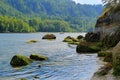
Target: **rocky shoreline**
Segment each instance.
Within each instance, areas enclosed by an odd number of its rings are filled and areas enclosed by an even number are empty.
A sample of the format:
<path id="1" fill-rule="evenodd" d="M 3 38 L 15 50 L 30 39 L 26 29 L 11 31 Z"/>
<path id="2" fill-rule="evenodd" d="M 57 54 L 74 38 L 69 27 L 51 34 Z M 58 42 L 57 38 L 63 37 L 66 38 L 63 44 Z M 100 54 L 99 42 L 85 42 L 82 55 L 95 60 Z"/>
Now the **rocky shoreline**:
<path id="1" fill-rule="evenodd" d="M 102 50 L 104 51 L 109 51 L 113 54 L 112 55 L 107 57 L 109 58 L 111 64 L 112 64 L 111 70 L 110 68 L 108 72 L 107 70 L 109 69 L 107 68 L 104 68 L 103 71 L 101 67 L 93 76 L 91 80 L 120 80 L 120 22 L 119 24 L 120 20 L 120 5 L 119 3 L 115 5 L 110 7 L 106 8 L 103 13 L 98 19 L 95 27 L 96 27 L 95 31 L 94 32 L 100 33 L 100 41 L 102 45 Z M 105 53 L 104 55 L 102 52 L 102 57 L 103 55 L 105 59 L 106 52 Z M 100 73 L 101 73 L 102 71 L 102 75 L 97 74 Z M 108 61 L 107 63 L 109 63 Z M 106 65 L 104 66 L 106 67 Z"/>

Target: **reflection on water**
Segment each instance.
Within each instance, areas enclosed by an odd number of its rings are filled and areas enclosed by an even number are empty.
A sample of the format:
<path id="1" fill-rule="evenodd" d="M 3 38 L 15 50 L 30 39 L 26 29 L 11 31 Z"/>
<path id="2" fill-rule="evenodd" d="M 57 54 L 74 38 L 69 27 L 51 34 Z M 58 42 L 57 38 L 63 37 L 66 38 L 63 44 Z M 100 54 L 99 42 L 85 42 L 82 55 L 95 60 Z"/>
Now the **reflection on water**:
<path id="1" fill-rule="evenodd" d="M 65 37 L 69 35 L 70 36 L 76 37 L 81 34 L 83 35 L 85 34 L 79 33 L 63 33 L 65 34 L 53 33 L 56 35 L 57 39 L 53 41 L 43 40 L 41 39 L 42 37 L 45 33 L 31 33 L 27 34 L 0 34 L 0 74 L 0 80 L 20 80 L 20 78 L 26 78 L 29 80 L 90 80 L 90 79 L 95 71 L 99 68 L 100 64 L 96 54 L 80 54 L 76 53 L 76 46 L 74 45 L 69 45 L 66 43 L 62 42 L 62 41 Z M 19 53 L 23 54 L 27 56 L 28 56 L 33 53 L 36 53 L 45 55 L 49 57 L 49 58 L 47 61 L 39 62 L 40 61 L 34 62 L 28 66 L 27 66 L 20 68 L 12 68 L 9 63 L 13 55 L 17 54 Z M 39 42 L 32 44 L 28 44 L 25 42 L 32 39 L 39 40 Z M 41 65 L 41 67 L 38 66 Z"/>

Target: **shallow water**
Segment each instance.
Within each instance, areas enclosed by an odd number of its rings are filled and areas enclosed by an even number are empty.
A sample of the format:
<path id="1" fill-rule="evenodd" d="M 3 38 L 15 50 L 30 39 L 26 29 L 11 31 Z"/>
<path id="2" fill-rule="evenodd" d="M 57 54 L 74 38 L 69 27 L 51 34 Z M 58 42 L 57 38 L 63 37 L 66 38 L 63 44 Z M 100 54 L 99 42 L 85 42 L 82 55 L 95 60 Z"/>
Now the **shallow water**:
<path id="1" fill-rule="evenodd" d="M 76 46 L 74 45 L 69 45 L 66 43 L 62 42 L 62 41 L 65 37 L 69 35 L 70 36 L 76 37 L 81 34 L 82 35 L 86 35 L 83 33 L 66 33 L 62 34 L 58 33 L 53 33 L 56 35 L 57 39 L 52 41 L 44 40 L 41 39 L 43 35 L 47 34 L 45 33 L 31 33 L 27 34 L 23 33 L 20 34 L 17 33 L 13 34 L 0 34 L 0 80 L 19 80 L 22 78 L 26 78 L 29 80 L 90 80 L 93 74 L 100 66 L 101 65 L 99 59 L 97 58 L 97 54 L 80 54 L 76 53 Z M 28 66 L 17 68 L 12 68 L 10 65 L 10 61 L 13 55 L 14 56 L 16 54 L 20 54 L 18 53 L 28 56 L 33 53 L 42 54 L 47 56 L 50 58 L 46 61 L 40 62 L 34 62 Z M 39 42 L 31 44 L 25 43 L 30 40 L 32 39 L 37 40 L 39 40 Z M 40 68 L 37 66 L 41 65 L 41 67 Z"/>

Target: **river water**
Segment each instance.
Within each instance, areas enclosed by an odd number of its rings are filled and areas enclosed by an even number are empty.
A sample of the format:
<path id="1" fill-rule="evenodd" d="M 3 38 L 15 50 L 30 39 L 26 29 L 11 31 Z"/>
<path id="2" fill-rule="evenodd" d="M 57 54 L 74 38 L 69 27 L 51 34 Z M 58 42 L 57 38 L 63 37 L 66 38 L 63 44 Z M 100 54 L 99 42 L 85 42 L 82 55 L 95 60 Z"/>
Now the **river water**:
<path id="1" fill-rule="evenodd" d="M 99 59 L 97 58 L 97 54 L 80 54 L 76 53 L 76 45 L 69 45 L 66 43 L 62 42 L 63 39 L 68 36 L 76 37 L 79 35 L 85 35 L 85 33 L 66 33 L 62 34 L 58 33 L 53 33 L 56 35 L 57 39 L 52 41 L 44 40 L 40 39 L 47 33 L 27 33 L 29 34 L 23 33 L 19 34 L 17 33 L 11 34 L 7 33 L 9 34 L 0 34 L 0 80 L 20 80 L 21 78 L 25 78 L 28 80 L 90 80 L 95 71 L 101 66 Z M 10 61 L 12 57 L 16 54 L 23 54 L 27 56 L 28 56 L 33 53 L 40 54 L 42 54 L 47 56 L 50 58 L 46 61 L 41 62 L 39 61 L 33 62 L 33 63 L 27 66 L 18 68 L 14 68 L 10 66 Z M 39 40 L 39 42 L 31 44 L 29 44 L 26 42 L 32 39 L 37 40 Z M 41 65 L 41 67 L 37 67 L 40 65 Z"/>

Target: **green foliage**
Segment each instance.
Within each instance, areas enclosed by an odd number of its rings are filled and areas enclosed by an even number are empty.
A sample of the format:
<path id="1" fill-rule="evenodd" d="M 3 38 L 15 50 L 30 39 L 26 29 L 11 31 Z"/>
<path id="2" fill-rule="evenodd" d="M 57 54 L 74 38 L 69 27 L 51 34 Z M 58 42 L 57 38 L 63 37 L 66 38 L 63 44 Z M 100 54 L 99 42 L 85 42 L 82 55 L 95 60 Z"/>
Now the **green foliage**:
<path id="1" fill-rule="evenodd" d="M 112 62 L 113 60 L 112 52 L 108 52 L 105 57 L 104 60 L 106 62 Z"/>
<path id="2" fill-rule="evenodd" d="M 116 12 L 120 11 L 120 4 L 116 5 L 115 5 L 113 9 L 113 13 L 118 13 Z"/>
<path id="3" fill-rule="evenodd" d="M 120 76 L 120 65 L 116 65 L 112 68 L 115 69 L 113 71 L 113 75 L 118 76 Z"/>
<path id="4" fill-rule="evenodd" d="M 0 32 L 35 32 L 34 28 L 31 27 L 31 25 L 30 27 L 28 23 L 20 19 L 16 19 L 15 17 L 10 18 L 12 17 L 2 16 L 0 16 Z"/>
<path id="5" fill-rule="evenodd" d="M 111 52 L 103 51 L 99 51 L 98 53 L 98 57 L 104 57 Z"/>
<path id="6" fill-rule="evenodd" d="M 115 55 L 113 55 L 113 74 L 116 76 L 120 76 L 120 59 L 119 50 L 118 48 L 118 53 L 115 53 Z"/>
<path id="7" fill-rule="evenodd" d="M 2 23 L 2 28 L 4 27 L 6 29 L 2 29 L 1 28 L 0 32 L 32 32 L 37 31 L 46 32 L 62 32 L 85 31 L 93 31 L 95 23 L 96 23 L 97 16 L 101 14 L 102 10 L 102 6 L 100 5 L 85 5 L 77 4 L 71 0 L 0 0 L 0 15 L 3 16 L 15 17 L 16 18 L 12 21 L 13 18 L 7 19 L 6 18 L 4 23 Z M 7 24 L 6 23 L 8 19 L 8 22 L 12 23 L 11 25 Z M 6 28 L 8 27 L 9 25 L 11 29 Z M 17 27 L 15 27 L 16 25 L 17 23 Z M 23 26 L 18 26 L 21 25 Z M 14 28 L 16 29 L 13 29 Z"/>

